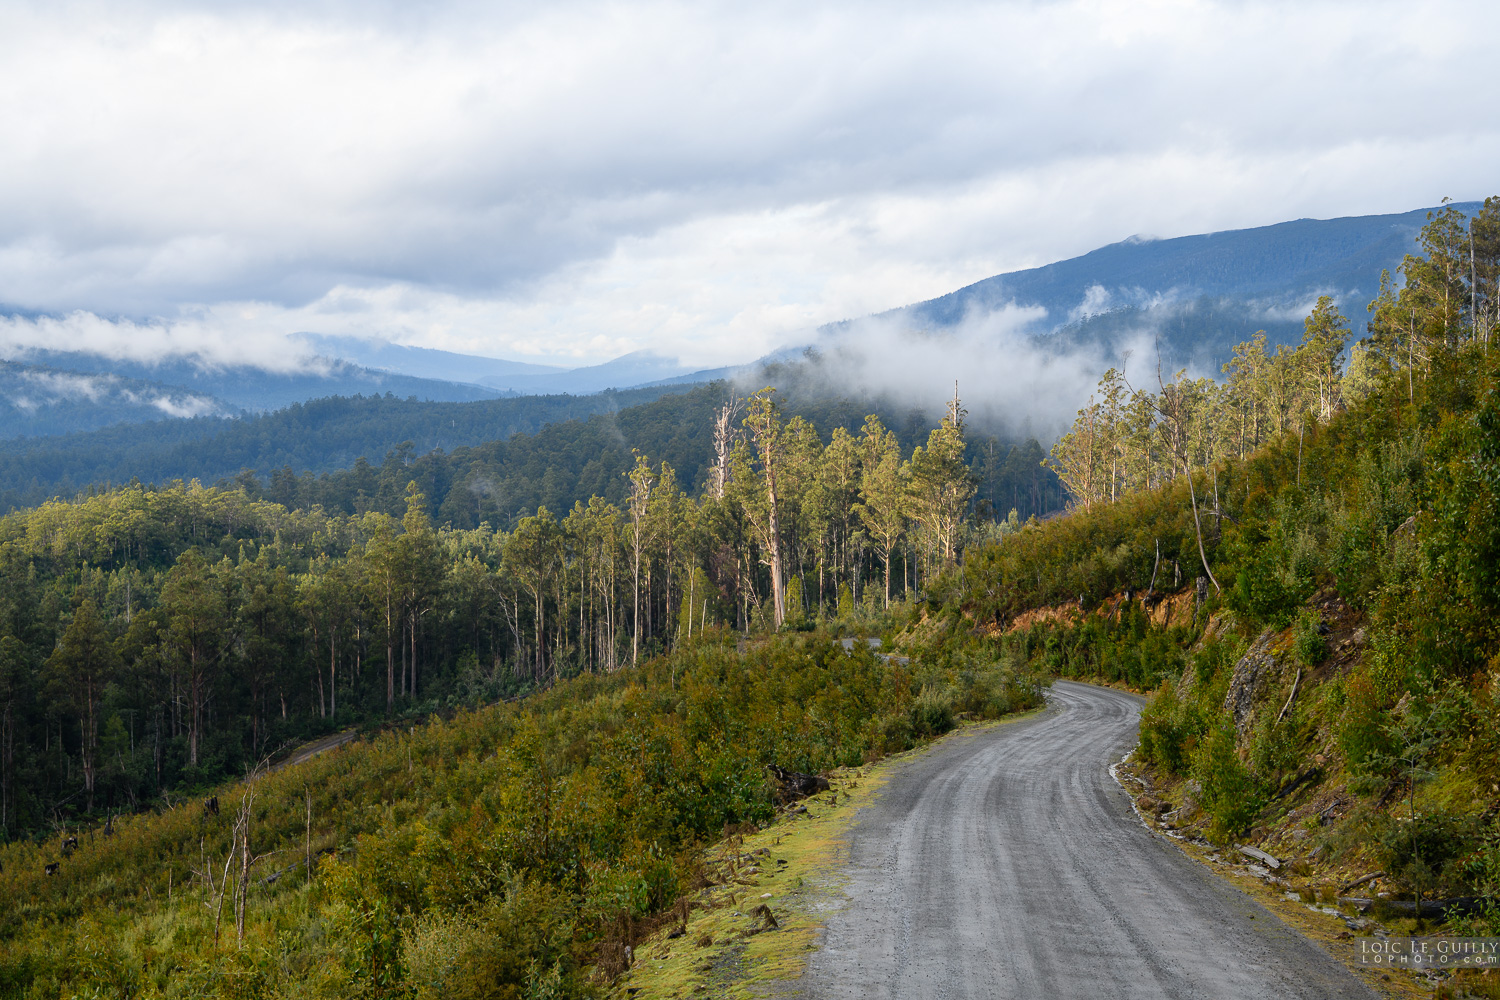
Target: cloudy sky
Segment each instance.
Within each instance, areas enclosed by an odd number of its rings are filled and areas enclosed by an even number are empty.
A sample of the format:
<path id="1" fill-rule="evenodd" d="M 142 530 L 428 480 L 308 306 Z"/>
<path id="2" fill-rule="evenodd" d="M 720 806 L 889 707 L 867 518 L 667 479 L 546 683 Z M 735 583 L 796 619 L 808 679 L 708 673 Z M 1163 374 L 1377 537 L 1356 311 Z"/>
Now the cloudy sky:
<path id="1" fill-rule="evenodd" d="M 1169 236 L 1315 217 L 1388 212 L 1496 193 L 1500 127 L 1491 81 L 1500 5 L 1481 3 L 1040 2 L 1036 3 L 492 3 L 51 3 L 0 4 L 0 313 L 0 340 L 140 352 L 199 349 L 226 359 L 283 361 L 285 335 L 301 331 L 365 336 L 521 360 L 584 364 L 647 347 L 697 365 L 749 360 L 817 325 L 930 297 L 992 274 L 1076 255 L 1135 233 Z"/>

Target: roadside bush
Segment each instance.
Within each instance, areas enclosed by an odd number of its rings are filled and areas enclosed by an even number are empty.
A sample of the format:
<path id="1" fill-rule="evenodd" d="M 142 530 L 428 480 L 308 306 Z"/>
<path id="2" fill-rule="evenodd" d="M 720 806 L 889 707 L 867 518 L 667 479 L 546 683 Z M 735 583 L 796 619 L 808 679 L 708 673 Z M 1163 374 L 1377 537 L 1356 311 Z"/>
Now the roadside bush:
<path id="1" fill-rule="evenodd" d="M 1217 843 L 1225 843 L 1249 827 L 1261 805 L 1259 790 L 1253 776 L 1240 760 L 1236 751 L 1236 740 L 1233 726 L 1225 722 L 1210 731 L 1198 747 L 1192 761 L 1191 774 L 1202 786 L 1200 803 L 1210 821 L 1208 837 Z"/>
<path id="2" fill-rule="evenodd" d="M 908 711 L 912 733 L 919 739 L 930 738 L 950 731 L 955 725 L 953 703 L 950 691 L 926 687 L 913 702 Z"/>
<path id="3" fill-rule="evenodd" d="M 1267 782 L 1275 782 L 1284 774 L 1296 768 L 1304 758 L 1292 718 L 1279 721 L 1267 710 L 1258 721 L 1252 734 L 1249 752 L 1252 768 L 1256 776 Z"/>
<path id="4" fill-rule="evenodd" d="M 1348 770 L 1355 775 L 1368 775 L 1383 761 L 1389 758 L 1393 748 L 1387 729 L 1386 713 L 1382 709 L 1380 695 L 1373 681 L 1364 672 L 1355 672 L 1345 677 L 1343 687 L 1343 711 L 1338 726 L 1338 739 Z"/>
<path id="5" fill-rule="evenodd" d="M 1405 890 L 1431 898 L 1455 894 L 1466 889 L 1464 861 L 1477 845 L 1476 819 L 1442 812 L 1418 813 L 1415 818 L 1383 817 L 1375 831 L 1381 865 Z"/>
<path id="6" fill-rule="evenodd" d="M 1142 756 L 1149 762 L 1175 773 L 1181 773 L 1186 763 L 1183 744 L 1188 735 L 1184 717 L 1186 708 L 1177 694 L 1175 683 L 1168 679 L 1148 701 L 1141 714 L 1139 729 Z"/>
<path id="7" fill-rule="evenodd" d="M 916 742 L 909 712 L 886 717 L 882 722 L 880 728 L 880 742 L 877 749 L 881 753 L 898 753 L 911 748 Z"/>

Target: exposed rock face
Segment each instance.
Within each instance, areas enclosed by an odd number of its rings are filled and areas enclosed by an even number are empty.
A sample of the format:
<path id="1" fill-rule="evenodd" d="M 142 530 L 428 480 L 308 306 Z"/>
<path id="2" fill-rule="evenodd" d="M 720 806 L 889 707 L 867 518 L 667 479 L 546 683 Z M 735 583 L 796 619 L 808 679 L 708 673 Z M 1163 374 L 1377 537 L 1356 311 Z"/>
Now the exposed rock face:
<path id="1" fill-rule="evenodd" d="M 1257 697 L 1268 683 L 1273 683 L 1280 673 L 1280 666 L 1270 650 L 1276 633 L 1268 628 L 1255 641 L 1250 648 L 1234 667 L 1224 705 L 1225 711 L 1232 716 L 1239 736 L 1243 737 L 1250 723 L 1251 714 Z"/>

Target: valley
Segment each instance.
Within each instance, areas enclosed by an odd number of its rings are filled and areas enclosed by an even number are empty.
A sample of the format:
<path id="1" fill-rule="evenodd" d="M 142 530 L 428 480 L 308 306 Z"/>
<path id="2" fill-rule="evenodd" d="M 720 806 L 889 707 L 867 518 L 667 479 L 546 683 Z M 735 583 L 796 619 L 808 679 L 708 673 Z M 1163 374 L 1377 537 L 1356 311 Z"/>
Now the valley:
<path id="1" fill-rule="evenodd" d="M 1359 995 L 1365 988 L 1494 994 L 1481 972 L 1356 983 L 1332 957 L 1211 877 L 1143 822 L 1225 869 L 1242 848 L 1276 860 L 1276 870 L 1233 869 L 1343 924 L 1350 937 L 1496 934 L 1500 704 L 1495 675 L 1500 554 L 1500 354 L 1494 346 L 1500 200 L 1468 219 L 1454 206 L 1436 214 L 1358 323 L 1327 296 L 1309 305 L 1295 344 L 1252 336 L 1222 357 L 1222 381 L 1162 367 L 1151 381 L 1108 368 L 1049 454 L 1035 439 L 983 435 L 956 392 L 936 418 L 887 398 L 817 395 L 818 357 L 760 371 L 768 384 L 638 390 L 631 407 L 566 396 L 516 436 L 428 451 L 401 443 L 379 468 L 358 458 L 386 432 L 362 420 L 455 434 L 460 414 L 525 422 L 530 403 L 357 401 L 232 422 L 246 455 L 297 454 L 274 472 L 85 488 L 0 517 L 0 897 L 0 996 L 604 996 L 644 985 L 701 919 L 711 952 L 657 983 L 655 995 L 756 991 L 802 966 L 776 950 L 782 932 L 806 957 L 804 975 L 774 988 L 817 996 L 951 992 L 1086 995 Z M 852 794 L 864 810 L 807 854 L 849 908 L 797 912 L 783 929 L 762 862 L 782 830 Z M 294 747 L 326 738 L 327 751 L 275 768 Z M 314 439 L 342 425 L 347 452 Z M 810 781 L 810 803 L 773 768 Z M 1059 949 L 1084 932 L 1085 962 Z M 103 458 L 110 438 L 79 449 Z"/>

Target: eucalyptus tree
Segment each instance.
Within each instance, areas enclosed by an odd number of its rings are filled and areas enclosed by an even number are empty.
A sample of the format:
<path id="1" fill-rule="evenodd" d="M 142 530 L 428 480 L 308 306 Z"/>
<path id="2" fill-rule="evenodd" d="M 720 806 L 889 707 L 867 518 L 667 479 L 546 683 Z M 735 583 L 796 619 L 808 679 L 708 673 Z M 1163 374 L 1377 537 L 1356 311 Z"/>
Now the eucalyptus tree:
<path id="1" fill-rule="evenodd" d="M 364 575 L 366 595 L 383 625 L 382 636 L 384 640 L 386 665 L 386 714 L 393 713 L 396 692 L 395 647 L 399 637 L 401 613 L 401 583 L 405 572 L 403 564 L 404 551 L 396 543 L 396 521 L 387 514 L 373 511 L 364 514 L 359 528 L 366 538 L 362 553 L 366 571 Z"/>
<path id="2" fill-rule="evenodd" d="M 197 767 L 205 719 L 205 708 L 222 661 L 222 644 L 226 629 L 234 616 L 227 604 L 219 576 L 195 550 L 187 549 L 167 574 L 161 597 L 165 628 L 162 639 L 179 676 L 183 674 L 188 702 L 187 725 L 189 744 L 189 765 Z"/>
<path id="3" fill-rule="evenodd" d="M 442 588 L 444 565 L 434 532 L 426 512 L 425 497 L 412 480 L 407 487 L 407 510 L 402 522 L 403 530 L 395 542 L 401 573 L 401 605 L 410 653 L 409 678 L 403 665 L 403 691 L 414 698 L 418 691 L 418 641 L 423 619 L 436 607 Z"/>
<path id="4" fill-rule="evenodd" d="M 546 604 L 562 555 L 562 529 L 545 506 L 539 507 L 535 515 L 520 519 L 505 543 L 503 565 L 508 578 L 531 599 L 532 620 L 534 643 L 531 660 L 532 680 L 539 682 L 545 680 L 548 672 L 548 661 L 546 653 Z"/>
<path id="5" fill-rule="evenodd" d="M 965 412 L 956 394 L 939 426 L 930 432 L 926 447 L 915 447 L 910 462 L 910 476 L 913 518 L 922 525 L 930 539 L 936 561 L 943 566 L 957 559 L 957 544 L 969 504 L 978 488 L 965 461 L 964 419 Z"/>
<path id="6" fill-rule="evenodd" d="M 1311 314 L 1306 318 L 1302 346 L 1297 352 L 1301 360 L 1309 396 L 1308 403 L 1316 406 L 1319 420 L 1327 422 L 1340 404 L 1338 391 L 1342 374 L 1341 359 L 1350 330 L 1349 322 L 1341 313 L 1330 296 L 1320 296 Z"/>
<path id="7" fill-rule="evenodd" d="M 861 451 L 859 440 L 840 425 L 833 429 L 828 445 L 823 448 L 803 502 L 809 533 L 814 544 L 818 576 L 818 604 L 824 603 L 828 590 L 826 575 L 832 569 L 834 588 L 847 572 L 849 564 L 848 555 L 857 526 L 855 507 L 859 498 Z"/>
<path id="8" fill-rule="evenodd" d="M 784 428 L 773 396 L 776 389 L 768 387 L 750 397 L 748 411 L 743 423 L 752 440 L 759 476 L 753 492 L 762 516 L 752 519 L 770 570 L 773 619 L 777 629 L 783 624 L 785 617 L 785 577 L 783 561 L 781 529 L 781 499 L 778 479 L 783 475 L 784 451 Z"/>
<path id="9" fill-rule="evenodd" d="M 635 451 L 635 467 L 626 474 L 630 482 L 629 511 L 631 527 L 633 590 L 633 607 L 632 664 L 638 663 L 642 629 L 641 612 L 641 567 L 643 555 L 649 542 L 652 525 L 648 518 L 651 491 L 656 477 L 645 456 Z"/>
<path id="10" fill-rule="evenodd" d="M 54 705 L 73 716 L 79 728 L 81 761 L 88 809 L 92 810 L 96 784 L 100 704 L 105 688 L 116 672 L 119 662 L 112 640 L 91 598 L 81 599 L 48 662 L 48 689 Z"/>
<path id="11" fill-rule="evenodd" d="M 891 574 L 893 553 L 906 531 L 911 475 L 910 465 L 902 462 L 899 447 L 894 433 L 884 429 L 877 416 L 869 416 L 866 421 L 859 495 L 861 500 L 854 508 L 868 535 L 881 555 L 884 571 L 884 605 L 889 606 L 891 595 Z"/>

